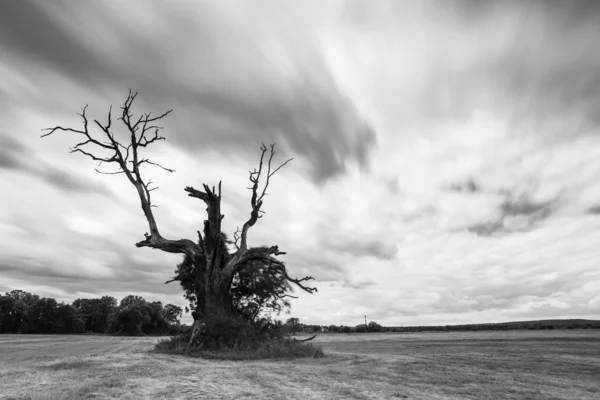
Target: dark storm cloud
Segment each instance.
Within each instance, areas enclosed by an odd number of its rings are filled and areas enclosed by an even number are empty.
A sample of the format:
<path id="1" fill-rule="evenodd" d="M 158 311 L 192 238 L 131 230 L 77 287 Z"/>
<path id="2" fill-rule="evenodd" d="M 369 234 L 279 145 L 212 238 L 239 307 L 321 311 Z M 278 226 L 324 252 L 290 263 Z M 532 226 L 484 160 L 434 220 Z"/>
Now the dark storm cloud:
<path id="1" fill-rule="evenodd" d="M 0 168 L 16 170 L 30 171 L 35 168 L 32 167 L 36 162 L 34 154 L 31 149 L 18 140 L 12 135 L 5 133 L 0 133 Z"/>
<path id="2" fill-rule="evenodd" d="M 111 191 L 102 184 L 90 182 L 74 173 L 53 166 L 41 161 L 35 156 L 35 152 L 13 137 L 6 134 L 0 133 L 0 169 L 6 169 L 26 172 L 38 178 L 48 184 L 60 190 L 76 192 L 93 192 L 102 194 L 109 197 L 113 196 Z"/>
<path id="3" fill-rule="evenodd" d="M 30 265 L 39 261 L 36 257 L 19 257 L 19 259 L 4 261 L 0 263 L 0 272 L 5 276 L 28 279 L 34 282 L 45 281 L 48 279 L 59 279 L 65 282 L 80 282 L 86 278 L 85 276 L 77 272 L 77 267 L 71 270 L 57 270 L 47 265 L 36 266 L 36 268 L 31 268 Z M 82 285 L 82 288 L 77 290 L 86 290 Z"/>
<path id="4" fill-rule="evenodd" d="M 501 2 L 490 0 L 438 0 L 434 2 L 435 6 L 445 11 L 449 14 L 459 17 L 465 22 L 476 22 L 480 20 L 511 8 L 520 7 L 528 7 L 530 11 L 535 9 L 540 10 L 549 15 L 559 15 L 570 23 L 574 21 L 587 21 L 594 20 L 600 13 L 600 4 L 594 0 L 573 0 L 568 2 L 552 0 L 534 3 L 534 2 L 525 3 L 520 0 L 505 0 Z"/>
<path id="5" fill-rule="evenodd" d="M 47 183 L 59 189 L 63 189 L 68 191 L 83 192 L 95 192 L 103 194 L 109 194 L 104 185 L 98 184 L 91 184 L 84 179 L 78 177 L 63 170 L 53 167 L 47 166 L 42 170 L 38 172 L 38 176 Z"/>
<path id="6" fill-rule="evenodd" d="M 0 254 L 0 274 L 5 277 L 25 280 L 38 284 L 51 285 L 72 293 L 76 291 L 103 294 L 102 290 L 119 291 L 135 293 L 144 292 L 167 293 L 180 293 L 179 285 L 175 282 L 163 290 L 164 282 L 172 278 L 176 266 L 179 261 L 176 257 L 171 257 L 171 264 L 164 264 L 160 262 L 143 262 L 135 260 L 132 256 L 132 245 L 112 238 L 105 238 L 83 234 L 79 234 L 76 238 L 64 236 L 65 247 L 77 248 L 77 255 L 93 259 L 95 252 L 99 249 L 110 249 L 114 256 L 114 260 L 104 263 L 104 270 L 100 272 L 71 260 L 63 262 L 59 257 L 51 258 L 37 256 L 35 249 L 28 256 L 9 257 Z M 36 239 L 45 240 L 43 235 L 37 234 Z M 70 268 L 64 268 L 64 263 L 68 263 Z M 65 254 L 66 258 L 74 254 Z M 22 229 L 28 229 L 21 225 Z"/>
<path id="7" fill-rule="evenodd" d="M 0 18 L 1 45 L 24 62 L 35 62 L 94 89 L 119 91 L 125 95 L 128 87 L 140 92 L 138 109 L 145 111 L 174 108 L 176 113 L 168 119 L 168 138 L 183 148 L 193 151 L 209 148 L 226 149 L 236 148 L 253 149 L 260 142 L 277 142 L 290 154 L 304 157 L 309 163 L 309 172 L 316 182 L 321 182 L 344 172 L 348 162 L 355 162 L 367 168 L 370 149 L 375 145 L 375 133 L 359 116 L 353 104 L 340 92 L 323 60 L 308 42 L 299 44 L 282 34 L 278 43 L 292 64 L 297 63 L 298 72 L 290 76 L 270 60 L 253 36 L 255 30 L 271 24 L 268 15 L 251 13 L 246 30 L 233 25 L 215 5 L 196 2 L 197 12 L 159 2 L 142 3 L 146 12 L 166 29 L 145 30 L 146 21 L 133 15 L 126 21 L 98 3 L 20 1 L 3 3 Z M 103 37 L 103 33 L 89 35 L 84 24 L 91 15 L 108 38 L 116 38 L 117 44 Z M 74 111 L 84 105 L 73 103 Z"/>
<path id="8" fill-rule="evenodd" d="M 586 211 L 590 214 L 596 215 L 600 215 L 600 204 L 599 206 L 595 206 L 587 210 L 589 211 Z"/>
<path id="9" fill-rule="evenodd" d="M 467 228 L 468 231 L 476 234 L 479 236 L 492 236 L 497 233 L 506 233 L 502 219 L 497 221 L 490 221 L 477 223 L 472 225 Z"/>
<path id="10" fill-rule="evenodd" d="M 449 189 L 450 191 L 468 193 L 477 193 L 481 191 L 481 187 L 472 179 L 468 179 L 465 183 L 457 183 L 450 186 Z"/>
<path id="11" fill-rule="evenodd" d="M 515 136 L 525 129 L 531 133 L 556 137 L 587 133 L 600 124 L 600 40 L 600 3 L 593 1 L 560 2 L 556 1 L 524 2 L 515 1 L 497 2 L 458 1 L 436 3 L 441 12 L 466 29 L 460 41 L 451 35 L 439 37 L 440 43 L 456 54 L 454 62 L 433 64 L 428 89 L 422 92 L 423 109 L 430 115 L 464 119 L 477 110 L 489 108 L 503 113 L 509 118 L 511 131 Z M 461 47 L 471 45 L 480 49 L 476 57 L 461 55 Z M 452 67 L 453 63 L 462 67 Z"/>
<path id="12" fill-rule="evenodd" d="M 21 169 L 23 164 L 22 159 L 26 154 L 26 149 L 21 143 L 9 135 L 0 133 L 0 169 Z"/>
<path id="13" fill-rule="evenodd" d="M 283 144 L 291 154 L 300 154 L 310 162 L 311 174 L 318 183 L 346 171 L 346 162 L 355 160 L 363 167 L 367 167 L 369 151 L 375 143 L 375 135 L 372 129 L 358 119 L 352 106 L 349 101 L 333 91 L 317 87 L 310 87 L 312 83 L 308 81 L 290 89 L 290 93 L 274 92 L 269 93 L 268 87 L 263 88 L 257 100 L 245 98 L 234 88 L 224 89 L 217 94 L 197 92 L 189 93 L 189 102 L 187 106 L 197 107 L 204 120 L 197 120 L 199 130 L 205 133 L 191 132 L 180 138 L 192 145 L 198 145 L 200 140 L 214 141 L 229 146 L 243 146 L 250 149 L 260 141 L 272 143 L 283 140 Z M 229 125 L 230 129 L 226 132 L 213 128 L 220 125 Z M 177 123 L 178 128 L 184 128 Z M 354 143 L 352 138 L 358 138 Z"/>
<path id="14" fill-rule="evenodd" d="M 506 198 L 500 205 L 498 211 L 500 215 L 496 220 L 482 222 L 472 225 L 467 228 L 467 230 L 480 236 L 488 236 L 501 235 L 516 232 L 523 232 L 534 228 L 537 224 L 550 216 L 553 211 L 558 207 L 558 197 L 545 201 L 535 201 L 529 198 L 527 195 L 513 196 L 509 193 Z"/>
<path id="15" fill-rule="evenodd" d="M 500 206 L 502 217 L 519 216 L 526 216 L 536 220 L 539 220 L 547 217 L 553 209 L 553 207 L 556 203 L 557 199 L 547 201 L 537 202 L 533 201 L 525 196 L 514 199 L 506 199 Z"/>
<path id="16" fill-rule="evenodd" d="M 325 251 L 318 254 L 303 254 L 297 253 L 291 254 L 282 260 L 287 266 L 289 274 L 298 278 L 304 277 L 302 275 L 309 275 L 315 278 L 316 282 L 336 282 L 348 275 L 346 269 L 338 259 L 330 256 Z"/>
<path id="17" fill-rule="evenodd" d="M 67 12 L 68 3 L 62 2 L 53 2 L 52 6 L 33 0 L 12 1 L 0 2 L 0 46 L 17 54 L 30 62 L 42 62 L 47 67 L 60 69 L 68 76 L 86 82 L 111 74 L 106 67 L 106 61 L 95 56 L 93 52 L 79 40 L 68 32 L 59 20 L 49 12 L 47 7 L 55 7 L 57 11 Z"/>
<path id="18" fill-rule="evenodd" d="M 74 274 L 70 276 L 58 274 L 48 270 L 42 270 L 37 273 L 30 273 L 16 267 L 9 269 L 5 269 L 0 266 L 0 270 L 4 277 L 26 281 L 34 284 L 54 287 L 59 288 L 67 293 L 73 294 L 77 292 L 91 293 L 100 296 L 106 295 L 107 292 L 119 292 L 137 294 L 147 292 L 159 296 L 164 294 L 169 295 L 181 295 L 181 289 L 177 283 L 166 285 L 163 283 L 169 278 L 169 274 L 165 274 L 165 279 L 154 279 L 146 277 L 142 274 L 135 274 L 136 279 L 131 279 L 133 273 L 126 275 L 127 280 L 123 277 L 115 278 L 95 278 L 91 279 Z M 7 287 L 2 291 L 7 291 L 18 289 L 20 287 Z M 125 265 L 120 268 L 126 268 Z"/>

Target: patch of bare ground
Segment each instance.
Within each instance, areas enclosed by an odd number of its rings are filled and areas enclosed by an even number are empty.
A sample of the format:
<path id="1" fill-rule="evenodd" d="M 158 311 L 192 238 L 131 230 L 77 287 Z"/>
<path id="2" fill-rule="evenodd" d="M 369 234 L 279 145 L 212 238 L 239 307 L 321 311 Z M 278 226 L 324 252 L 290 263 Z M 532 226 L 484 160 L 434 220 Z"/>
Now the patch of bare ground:
<path id="1" fill-rule="evenodd" d="M 0 398 L 5 399 L 249 399 L 425 399 L 599 399 L 600 393 L 600 331 L 584 333 L 554 334 L 511 333 L 510 337 L 491 332 L 479 334 L 412 334 L 320 335 L 316 341 L 324 346 L 327 356 L 319 359 L 244 361 L 207 360 L 199 358 L 187 358 L 150 352 L 156 338 L 123 338 L 56 336 L 0 336 Z M 68 343 L 70 351 L 65 356 L 58 352 Z M 9 348 L 11 343 L 19 346 L 19 354 Z"/>

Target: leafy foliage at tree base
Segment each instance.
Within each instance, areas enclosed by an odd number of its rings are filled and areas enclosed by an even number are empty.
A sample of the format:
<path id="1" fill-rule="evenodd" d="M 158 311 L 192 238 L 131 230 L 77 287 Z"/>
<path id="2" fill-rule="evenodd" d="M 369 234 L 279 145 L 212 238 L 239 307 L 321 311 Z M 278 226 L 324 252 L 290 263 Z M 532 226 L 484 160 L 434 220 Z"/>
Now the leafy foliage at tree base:
<path id="1" fill-rule="evenodd" d="M 311 343 L 304 343 L 284 338 L 276 338 L 260 342 L 256 342 L 251 345 L 244 346 L 240 345 L 236 347 L 222 347 L 218 349 L 211 349 L 194 347 L 186 354 L 187 345 L 190 338 L 190 334 L 187 335 L 180 335 L 165 339 L 160 340 L 155 346 L 154 351 L 158 353 L 163 353 L 181 355 L 211 359 L 238 360 L 274 359 L 281 358 L 319 358 L 324 357 L 324 353 L 320 346 L 315 345 Z"/>

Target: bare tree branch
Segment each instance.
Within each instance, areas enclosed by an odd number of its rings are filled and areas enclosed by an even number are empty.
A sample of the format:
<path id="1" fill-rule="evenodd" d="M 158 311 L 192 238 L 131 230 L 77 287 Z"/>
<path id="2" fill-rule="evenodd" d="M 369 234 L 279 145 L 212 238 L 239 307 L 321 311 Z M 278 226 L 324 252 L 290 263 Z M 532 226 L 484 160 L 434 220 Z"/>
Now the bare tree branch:
<path id="1" fill-rule="evenodd" d="M 314 278 L 310 276 L 305 277 L 301 279 L 295 279 L 290 277 L 285 270 L 283 268 L 283 272 L 288 281 L 293 283 L 305 291 L 312 294 L 313 293 L 318 291 L 316 287 L 311 287 L 303 286 L 301 282 L 312 280 L 314 280 Z"/>
<path id="2" fill-rule="evenodd" d="M 267 164 L 267 169 L 266 180 L 261 194 L 259 196 L 259 188 L 261 175 L 263 172 L 263 164 L 265 155 L 268 149 L 263 143 L 261 146 L 261 153 L 258 170 L 256 168 L 252 171 L 249 172 L 249 179 L 252 185 L 249 189 L 252 190 L 251 203 L 251 209 L 250 218 L 244 223 L 240 237 L 240 242 L 238 250 L 239 253 L 243 253 L 247 248 L 247 237 L 248 231 L 257 221 L 261 217 L 261 213 L 265 213 L 261 209 L 266 192 L 269 185 L 270 178 L 280 169 L 293 159 L 289 159 L 271 172 L 271 168 L 272 160 L 275 154 L 275 144 L 271 144 L 269 158 Z"/>
<path id="3" fill-rule="evenodd" d="M 67 128 L 60 126 L 44 129 L 49 132 L 41 136 L 46 137 L 58 131 L 73 132 L 84 136 L 85 140 L 70 148 L 72 153 L 81 153 L 100 163 L 117 163 L 121 171 L 111 172 L 106 172 L 95 169 L 98 173 L 110 175 L 125 174 L 137 191 L 139 196 L 141 205 L 150 228 L 150 234 L 145 234 L 145 240 L 136 243 L 136 247 L 150 247 L 173 253 L 182 253 L 193 255 L 199 251 L 199 246 L 187 239 L 177 240 L 168 240 L 161 236 L 153 213 L 150 192 L 159 187 L 150 187 L 152 181 L 144 181 L 139 166 L 145 163 L 157 166 L 169 172 L 174 171 L 146 158 L 139 159 L 138 147 L 144 147 L 157 140 L 163 140 L 163 137 L 158 136 L 158 131 L 162 128 L 152 124 L 168 115 L 172 109 L 156 117 L 151 118 L 149 114 L 142 115 L 134 126 L 131 122 L 132 114 L 131 107 L 138 93 L 130 90 L 122 110 L 122 115 L 119 119 L 123 122 L 127 129 L 130 137 L 129 143 L 125 145 L 119 142 L 111 130 L 112 124 L 112 106 L 109 108 L 106 125 L 94 119 L 95 124 L 104 134 L 108 141 L 102 142 L 91 135 L 88 128 L 89 124 L 86 114 L 87 105 L 79 115 L 83 118 L 83 130 Z M 93 151 L 84 149 L 87 145 L 95 145 L 97 149 L 110 150 L 113 155 L 105 157 L 94 154 Z M 144 136 L 149 129 L 154 129 L 154 137 L 148 139 Z M 143 129 L 138 134 L 139 126 Z M 131 164 L 131 169 L 127 166 Z"/>
<path id="4" fill-rule="evenodd" d="M 58 130 L 63 131 L 78 133 L 83 135 L 87 137 L 86 141 L 77 144 L 72 148 L 78 148 L 86 144 L 91 143 L 106 149 L 112 150 L 112 146 L 108 143 L 103 143 L 95 139 L 89 134 L 88 127 L 88 122 L 86 112 L 88 105 L 86 105 L 83 109 L 82 113 L 76 115 L 80 115 L 83 119 L 84 129 L 83 131 L 70 128 L 65 128 L 61 126 L 57 126 L 52 128 L 41 129 L 44 131 L 49 131 L 48 133 L 41 135 L 42 138 L 46 137 L 52 134 Z"/>
<path id="5" fill-rule="evenodd" d="M 187 281 L 194 282 L 191 279 L 187 278 L 182 278 L 176 277 L 174 278 L 169 280 L 164 282 L 164 284 L 168 284 L 177 281 Z"/>
<path id="6" fill-rule="evenodd" d="M 118 161 L 114 156 L 110 158 L 106 157 L 99 157 L 92 154 L 80 148 L 71 148 L 70 151 L 72 153 L 79 152 L 91 158 L 96 161 L 105 162 L 109 163 L 112 162 L 118 162 Z"/>

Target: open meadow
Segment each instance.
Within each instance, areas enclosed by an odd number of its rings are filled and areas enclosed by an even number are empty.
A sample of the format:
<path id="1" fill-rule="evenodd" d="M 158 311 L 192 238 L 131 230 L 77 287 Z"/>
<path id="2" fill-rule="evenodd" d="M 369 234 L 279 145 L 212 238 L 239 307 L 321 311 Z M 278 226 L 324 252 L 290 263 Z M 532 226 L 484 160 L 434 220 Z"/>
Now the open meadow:
<path id="1" fill-rule="evenodd" d="M 326 356 L 320 359 L 269 360 L 257 361 L 221 361 L 179 357 L 151 352 L 154 343 L 160 339 L 153 337 L 140 338 L 72 335 L 0 335 L 0 399 L 84 399 L 88 398 L 149 399 L 476 399 L 600 399 L 600 330 L 550 330 L 544 331 L 388 333 L 374 334 L 321 334 L 314 341 L 324 348 Z"/>

